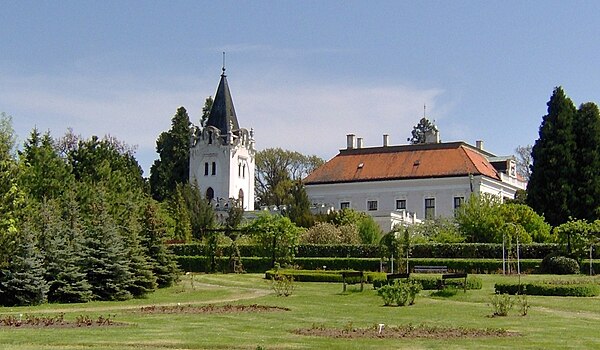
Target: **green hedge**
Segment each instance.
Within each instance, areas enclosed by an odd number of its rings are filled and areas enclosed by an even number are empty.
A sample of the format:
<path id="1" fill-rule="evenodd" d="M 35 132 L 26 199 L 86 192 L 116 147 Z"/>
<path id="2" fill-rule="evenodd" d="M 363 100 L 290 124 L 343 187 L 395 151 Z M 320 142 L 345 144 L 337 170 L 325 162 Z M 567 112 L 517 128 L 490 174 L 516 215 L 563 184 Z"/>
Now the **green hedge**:
<path id="1" fill-rule="evenodd" d="M 209 269 L 210 260 L 204 256 L 176 256 L 177 263 L 182 271 L 189 272 L 207 272 Z M 244 271 L 251 273 L 261 273 L 271 268 L 271 258 L 253 257 L 242 257 L 241 260 Z M 218 272 L 230 272 L 229 259 L 228 257 L 218 257 L 216 260 Z"/>
<path id="2" fill-rule="evenodd" d="M 428 243 L 424 244 L 416 244 L 411 247 L 411 258 L 446 258 L 497 259 L 502 257 L 502 245 L 487 243 L 459 243 L 453 244 Z M 326 245 L 304 244 L 296 246 L 296 256 L 306 258 L 326 257 L 341 258 L 380 258 L 383 254 L 380 245 Z M 559 244 L 528 244 L 520 246 L 520 256 L 524 259 L 542 259 L 547 255 L 560 249 Z M 205 256 L 205 245 L 201 243 L 192 243 L 190 244 L 174 244 L 168 246 L 174 254 L 180 256 Z M 238 245 L 242 257 L 259 257 L 263 255 L 264 249 L 258 245 Z M 219 246 L 223 256 L 231 256 L 231 246 Z M 600 248 L 593 252 L 600 254 Z"/>
<path id="3" fill-rule="evenodd" d="M 419 282 L 424 290 L 434 290 L 438 288 L 438 281 L 441 280 L 441 275 L 437 274 L 429 275 L 411 274 L 409 280 Z M 482 289 L 482 280 L 475 276 L 467 276 L 467 289 L 471 290 L 478 289 Z M 445 285 L 450 287 L 463 288 L 464 279 L 445 279 Z M 373 284 L 374 288 L 378 288 L 383 285 L 389 284 L 387 280 L 385 275 L 373 280 Z"/>
<path id="4" fill-rule="evenodd" d="M 304 282 L 337 282 L 341 283 L 343 281 L 342 274 L 344 272 L 349 272 L 349 270 L 333 270 L 329 271 L 319 270 L 302 270 L 281 269 L 277 270 L 269 270 L 265 272 L 265 278 L 270 279 L 277 274 L 293 277 L 295 281 Z M 372 283 L 373 280 L 380 279 L 382 274 L 385 279 L 385 273 L 373 272 L 365 272 L 365 283 Z M 360 277 L 346 278 L 346 283 L 360 283 Z M 354 272 L 358 271 L 352 270 Z"/>
<path id="5" fill-rule="evenodd" d="M 497 294 L 517 294 L 520 290 L 524 290 L 524 294 L 530 295 L 549 296 L 564 296 L 587 297 L 591 297 L 600 295 L 600 285 L 591 283 L 583 284 L 561 284 L 539 283 L 529 283 L 520 285 L 517 283 L 495 283 L 495 290 Z"/>

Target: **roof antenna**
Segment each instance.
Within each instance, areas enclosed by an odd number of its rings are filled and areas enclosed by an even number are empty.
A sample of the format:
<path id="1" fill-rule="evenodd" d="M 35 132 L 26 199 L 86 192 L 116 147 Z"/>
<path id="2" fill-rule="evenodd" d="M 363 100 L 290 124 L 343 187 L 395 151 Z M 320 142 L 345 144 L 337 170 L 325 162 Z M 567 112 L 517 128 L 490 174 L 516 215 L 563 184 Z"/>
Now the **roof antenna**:
<path id="1" fill-rule="evenodd" d="M 225 64 L 225 52 L 221 53 L 223 54 L 223 59 L 222 72 L 223 72 L 222 74 L 224 77 L 225 73 L 225 69 L 226 71 Z"/>

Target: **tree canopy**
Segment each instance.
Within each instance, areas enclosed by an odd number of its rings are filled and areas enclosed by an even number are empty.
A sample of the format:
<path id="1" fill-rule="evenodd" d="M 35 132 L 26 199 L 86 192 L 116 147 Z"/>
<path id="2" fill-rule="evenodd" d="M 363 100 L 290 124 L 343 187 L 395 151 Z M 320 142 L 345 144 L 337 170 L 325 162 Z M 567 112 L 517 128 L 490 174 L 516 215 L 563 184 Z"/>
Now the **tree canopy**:
<path id="1" fill-rule="evenodd" d="M 426 142 L 426 136 L 428 132 L 434 131 L 438 131 L 437 127 L 428 119 L 424 117 L 420 119 L 417 125 L 414 126 L 411 133 L 412 137 L 407 140 L 412 144 L 421 144 Z"/>

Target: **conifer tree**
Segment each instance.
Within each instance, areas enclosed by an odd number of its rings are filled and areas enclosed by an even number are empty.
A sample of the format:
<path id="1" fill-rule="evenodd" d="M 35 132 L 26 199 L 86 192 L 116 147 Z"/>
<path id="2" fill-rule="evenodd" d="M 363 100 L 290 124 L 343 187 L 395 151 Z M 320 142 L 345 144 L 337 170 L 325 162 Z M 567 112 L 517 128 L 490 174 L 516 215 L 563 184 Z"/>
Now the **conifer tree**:
<path id="1" fill-rule="evenodd" d="M 0 285 L 0 300 L 3 305 L 8 306 L 37 305 L 46 301 L 48 286 L 44 278 L 44 269 L 42 263 L 42 258 L 36 246 L 35 236 L 31 231 L 29 227 L 25 227 L 22 231 L 19 237 L 17 247 L 10 259 L 7 269 L 2 271 L 2 278 Z"/>
<path id="2" fill-rule="evenodd" d="M 184 196 L 183 191 L 184 191 L 182 186 L 177 186 L 174 195 L 170 201 L 170 211 L 171 215 L 175 221 L 174 238 L 187 242 L 191 241 L 192 235 L 191 216 L 186 202 Z"/>
<path id="3" fill-rule="evenodd" d="M 85 227 L 86 233 L 84 271 L 90 284 L 94 300 L 125 300 L 133 297 L 127 289 L 132 283 L 132 274 L 129 268 L 127 253 L 124 243 L 112 218 L 107 211 L 104 195 L 99 192 L 91 205 L 90 214 Z"/>
<path id="4" fill-rule="evenodd" d="M 575 155 L 575 159 L 577 166 L 577 175 L 572 180 L 574 184 L 575 190 L 574 200 L 572 204 L 572 216 L 578 219 L 584 219 L 592 222 L 600 217 L 600 112 L 597 105 L 593 103 L 585 103 L 580 106 L 576 114 L 576 118 L 574 124 L 574 131 L 577 148 Z"/>
<path id="5" fill-rule="evenodd" d="M 129 225 L 129 229 L 122 232 L 129 262 L 129 269 L 132 274 L 132 280 L 127 289 L 134 297 L 142 297 L 149 293 L 154 291 L 157 287 L 157 279 L 152 270 L 153 268 L 152 264 L 144 249 L 141 244 L 141 239 L 139 234 L 140 226 L 137 222 L 137 217 L 131 219 L 136 222 Z"/>
<path id="6" fill-rule="evenodd" d="M 561 87 L 556 87 L 547 105 L 549 111 L 543 118 L 539 131 L 539 137 L 536 141 L 532 151 L 533 164 L 531 177 L 527 187 L 528 195 L 527 202 L 538 214 L 543 215 L 549 224 L 557 226 L 565 222 L 573 215 L 572 206 L 575 196 L 573 181 L 577 177 L 575 156 L 576 148 L 575 138 L 573 132 L 573 126 L 576 110 L 574 104 L 565 94 Z"/>
<path id="7" fill-rule="evenodd" d="M 189 172 L 189 153 L 191 132 L 191 125 L 189 115 L 184 107 L 179 107 L 176 112 L 171 121 L 171 129 L 160 134 L 156 142 L 156 150 L 159 155 L 159 159 L 155 160 L 150 170 L 150 180 L 151 192 L 154 198 L 161 201 L 171 196 L 175 190 L 176 184 L 188 182 Z"/>
<path id="8" fill-rule="evenodd" d="M 179 272 L 176 264 L 174 255 L 169 251 L 165 245 L 164 241 L 166 233 L 166 225 L 160 218 L 158 214 L 158 205 L 150 198 L 146 204 L 142 217 L 140 239 L 141 237 L 141 244 L 144 249 L 152 268 L 153 273 L 157 280 L 158 288 L 168 287 L 174 284 L 178 277 Z"/>
<path id="9" fill-rule="evenodd" d="M 74 180 L 70 167 L 59 155 L 55 149 L 54 141 L 48 132 L 41 136 L 37 129 L 33 129 L 28 140 L 25 142 L 23 151 L 20 153 L 20 157 L 24 164 L 23 174 L 20 177 L 23 188 L 28 194 L 30 198 L 40 202 L 44 197 L 49 199 L 59 197 L 64 190 L 68 187 L 70 182 Z"/>

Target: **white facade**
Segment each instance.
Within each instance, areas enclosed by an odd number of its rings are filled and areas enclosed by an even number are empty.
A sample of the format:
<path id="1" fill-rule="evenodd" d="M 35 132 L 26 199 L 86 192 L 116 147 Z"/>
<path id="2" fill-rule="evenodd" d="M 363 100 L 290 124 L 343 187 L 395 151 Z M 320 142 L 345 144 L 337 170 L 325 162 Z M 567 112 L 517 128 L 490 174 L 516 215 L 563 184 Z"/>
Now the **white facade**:
<path id="1" fill-rule="evenodd" d="M 255 154 L 253 133 L 243 128 L 236 131 L 238 135 L 227 135 L 232 143 L 221 142 L 222 138 L 219 129 L 209 126 L 198 133 L 192 140 L 190 151 L 190 181 L 197 184 L 202 194 L 212 201 L 216 209 L 227 209 L 229 198 L 242 199 L 243 210 L 254 210 L 254 186 Z"/>
<path id="2" fill-rule="evenodd" d="M 452 217 L 457 206 L 467 200 L 471 194 L 487 193 L 503 198 L 514 198 L 517 189 L 521 188 L 499 181 L 479 175 L 472 176 L 417 179 L 321 184 L 313 184 L 306 186 L 307 194 L 313 203 L 325 203 L 330 204 L 336 209 L 347 207 L 370 214 L 386 232 L 392 229 L 398 223 L 412 224 L 426 218 L 445 217 Z M 396 218 L 399 214 L 403 218 Z M 426 201 L 429 208 L 426 210 Z"/>

